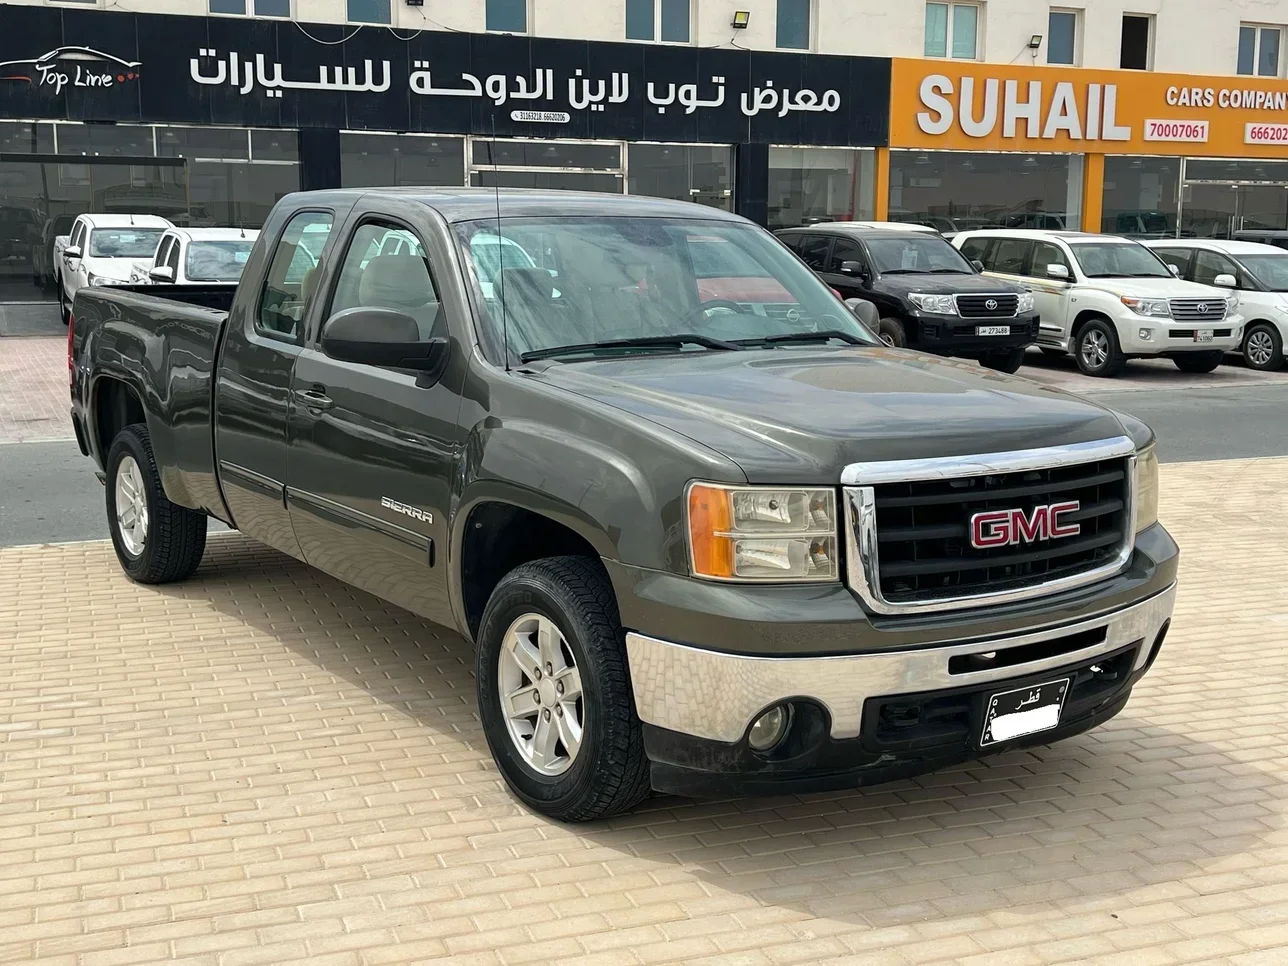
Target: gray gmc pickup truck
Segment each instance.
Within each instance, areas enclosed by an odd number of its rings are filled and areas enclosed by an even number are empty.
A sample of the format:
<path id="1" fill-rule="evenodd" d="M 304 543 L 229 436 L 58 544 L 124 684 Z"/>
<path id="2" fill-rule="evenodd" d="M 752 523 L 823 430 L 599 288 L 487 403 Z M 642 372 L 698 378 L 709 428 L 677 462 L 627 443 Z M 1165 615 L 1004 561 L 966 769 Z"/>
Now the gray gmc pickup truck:
<path id="1" fill-rule="evenodd" d="M 561 821 L 593 820 L 631 808 L 652 789 L 707 797 L 853 787 L 1083 732 L 1118 713 L 1161 649 L 1173 608 L 1179 549 L 1157 520 L 1158 472 L 1152 432 L 1140 422 L 1055 390 L 964 363 L 888 347 L 797 258 L 765 231 L 732 215 L 683 203 L 621 196 L 457 189 L 355 189 L 287 195 L 271 213 L 235 290 L 96 288 L 77 293 L 68 352 L 75 433 L 105 483 L 110 534 L 126 574 L 146 584 L 184 579 L 199 567 L 210 516 L 321 570 L 467 636 L 476 646 L 479 716 L 498 768 L 516 796 Z"/>

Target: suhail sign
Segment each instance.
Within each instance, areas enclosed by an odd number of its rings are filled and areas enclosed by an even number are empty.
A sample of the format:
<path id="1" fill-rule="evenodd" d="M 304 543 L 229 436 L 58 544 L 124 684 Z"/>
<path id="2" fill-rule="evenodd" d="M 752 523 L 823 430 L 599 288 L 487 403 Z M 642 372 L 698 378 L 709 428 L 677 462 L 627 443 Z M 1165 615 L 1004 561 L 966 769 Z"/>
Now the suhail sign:
<path id="1" fill-rule="evenodd" d="M 946 75 L 932 74 L 921 80 L 919 92 L 920 105 L 926 108 L 915 115 L 920 131 L 932 136 L 943 135 L 955 127 L 971 138 L 987 138 L 999 130 L 1004 138 L 1054 139 L 1061 133 L 1074 140 L 1128 141 L 1132 136 L 1132 126 L 1119 124 L 1117 118 L 1118 90 L 1115 84 L 1088 83 L 1080 90 L 1073 82 L 1062 81 L 1047 84 L 1039 80 L 1022 81 L 1010 79 L 962 77 L 957 85 Z"/>
<path id="2" fill-rule="evenodd" d="M 68 88 L 105 89 L 136 80 L 139 76 L 140 62 L 129 61 L 88 47 L 74 46 L 62 46 L 33 59 L 0 62 L 0 80 L 32 84 L 36 89 L 49 90 L 56 95 L 61 94 Z"/>

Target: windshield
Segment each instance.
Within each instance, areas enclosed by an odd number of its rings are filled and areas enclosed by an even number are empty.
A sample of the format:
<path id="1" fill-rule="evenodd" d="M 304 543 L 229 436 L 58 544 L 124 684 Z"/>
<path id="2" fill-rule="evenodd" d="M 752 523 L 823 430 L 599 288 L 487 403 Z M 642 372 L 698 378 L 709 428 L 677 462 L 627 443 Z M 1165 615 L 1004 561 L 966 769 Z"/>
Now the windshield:
<path id="1" fill-rule="evenodd" d="M 152 229 L 120 228 L 118 229 L 94 229 L 91 233 L 89 243 L 89 255 L 93 257 L 118 258 L 136 258 L 150 256 L 154 253 L 165 229 L 161 228 Z"/>
<path id="2" fill-rule="evenodd" d="M 925 236 L 884 238 L 868 236 L 867 243 L 877 274 L 900 273 L 954 273 L 975 274 L 973 267 L 952 245 L 943 239 L 932 235 Z"/>
<path id="3" fill-rule="evenodd" d="M 1239 259 L 1244 268 L 1266 289 L 1277 292 L 1288 292 L 1288 252 L 1281 254 L 1240 255 Z"/>
<path id="4" fill-rule="evenodd" d="M 484 335 L 495 348 L 507 344 L 512 357 L 565 346 L 584 346 L 614 340 L 662 339 L 685 335 L 684 351 L 704 351 L 702 344 L 836 331 L 868 345 L 876 342 L 827 287 L 768 233 L 748 225 L 675 218 L 605 217 L 509 218 L 498 232 L 495 220 L 461 224 L 456 228 L 483 295 Z M 603 347 L 602 352 L 679 351 L 675 341 L 664 345 Z"/>
<path id="5" fill-rule="evenodd" d="M 194 281 L 231 282 L 240 278 L 254 244 L 254 239 L 192 242 L 189 246 L 186 263 L 187 279 Z"/>
<path id="6" fill-rule="evenodd" d="M 1171 272 L 1155 253 L 1142 245 L 1128 242 L 1073 244 L 1071 248 L 1084 274 L 1090 278 L 1129 277 L 1149 277 L 1172 278 Z"/>

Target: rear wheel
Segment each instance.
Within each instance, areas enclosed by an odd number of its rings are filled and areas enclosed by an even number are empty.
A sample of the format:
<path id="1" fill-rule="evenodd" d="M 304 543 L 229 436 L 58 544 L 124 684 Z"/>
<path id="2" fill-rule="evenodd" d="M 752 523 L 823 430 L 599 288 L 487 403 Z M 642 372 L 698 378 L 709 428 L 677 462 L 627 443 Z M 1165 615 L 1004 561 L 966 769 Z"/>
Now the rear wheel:
<path id="1" fill-rule="evenodd" d="M 882 318 L 879 323 L 878 334 L 881 341 L 890 347 L 905 347 L 907 343 L 905 328 L 901 321 L 891 318 Z"/>
<path id="2" fill-rule="evenodd" d="M 1023 347 L 996 351 L 987 353 L 981 357 L 980 361 L 982 365 L 988 368 L 1005 373 L 1012 374 L 1018 371 L 1022 365 L 1025 357 L 1025 351 Z"/>
<path id="3" fill-rule="evenodd" d="M 1097 377 L 1112 377 L 1120 373 L 1126 364 L 1126 359 L 1121 351 L 1115 328 L 1106 319 L 1095 318 L 1089 321 L 1079 331 L 1075 341 L 1075 357 L 1079 368 L 1084 374 Z"/>
<path id="4" fill-rule="evenodd" d="M 596 561 L 578 557 L 553 557 L 524 564 L 503 577 L 488 601 L 479 630 L 476 674 L 481 722 L 494 760 L 511 791 L 531 808 L 558 820 L 574 822 L 604 818 L 632 808 L 649 792 L 649 767 L 633 699 L 621 625 L 611 586 Z"/>
<path id="5" fill-rule="evenodd" d="M 61 319 L 64 325 L 70 325 L 71 315 L 71 304 L 68 299 L 65 291 L 60 285 L 59 292 L 59 302 Z"/>
<path id="6" fill-rule="evenodd" d="M 1266 323 L 1258 323 L 1249 328 L 1245 336 L 1242 351 L 1247 365 L 1253 369 L 1265 371 L 1277 370 L 1283 366 L 1284 360 L 1283 340 L 1276 326 Z"/>
<path id="7" fill-rule="evenodd" d="M 1179 370 L 1188 373 L 1210 373 L 1219 367 L 1224 357 L 1224 351 L 1217 350 L 1208 352 L 1188 353 L 1173 357 L 1174 363 Z"/>
<path id="8" fill-rule="evenodd" d="M 111 445 L 107 459 L 106 506 L 111 537 L 120 564 L 130 578 L 140 583 L 157 584 L 187 579 L 196 569 L 204 552 L 208 521 L 204 514 L 173 503 L 164 494 L 146 428 L 141 424 L 131 424 L 122 429 Z"/>

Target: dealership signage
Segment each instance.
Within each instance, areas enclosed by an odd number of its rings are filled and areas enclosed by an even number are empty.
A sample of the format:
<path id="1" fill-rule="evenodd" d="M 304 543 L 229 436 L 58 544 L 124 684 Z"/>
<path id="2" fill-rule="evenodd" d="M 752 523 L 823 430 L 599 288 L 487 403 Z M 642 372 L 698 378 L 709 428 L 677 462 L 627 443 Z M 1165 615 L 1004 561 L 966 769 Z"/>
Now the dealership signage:
<path id="1" fill-rule="evenodd" d="M 436 30 L 402 33 L 383 28 L 6 5 L 0 2 L 6 30 L 0 34 L 0 76 L 0 117 L 42 117 L 251 126 L 701 142 L 848 145 L 883 145 L 888 126 L 890 72 L 888 59 L 666 45 L 608 43 Z"/>
<path id="2" fill-rule="evenodd" d="M 1061 151 L 1098 153 L 1175 155 L 1200 153 L 1217 156 L 1280 157 L 1288 138 L 1288 83 L 1273 79 L 1243 84 L 1193 84 L 1194 77 L 1138 72 L 894 60 L 892 70 L 891 146 L 896 147 L 989 151 Z"/>

